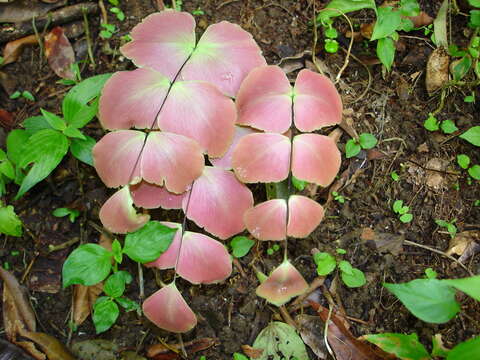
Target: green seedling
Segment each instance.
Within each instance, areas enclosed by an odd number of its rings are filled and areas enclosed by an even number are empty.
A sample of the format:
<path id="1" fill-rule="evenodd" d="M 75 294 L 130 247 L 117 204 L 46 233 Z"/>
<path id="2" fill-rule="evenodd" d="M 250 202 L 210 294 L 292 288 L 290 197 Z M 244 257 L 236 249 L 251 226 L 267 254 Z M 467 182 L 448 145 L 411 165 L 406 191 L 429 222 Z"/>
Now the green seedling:
<path id="1" fill-rule="evenodd" d="M 454 121 L 448 119 L 441 122 L 439 122 L 435 116 L 431 113 L 430 113 L 428 118 L 425 120 L 424 125 L 425 129 L 432 132 L 437 131 L 441 129 L 443 133 L 447 134 L 451 134 L 459 130 L 456 126 Z"/>
<path id="2" fill-rule="evenodd" d="M 341 259 L 340 257 L 338 258 L 326 252 L 318 252 L 313 255 L 314 262 L 317 266 L 317 271 L 318 275 L 322 276 L 326 276 L 331 273 L 337 268 L 340 272 L 340 276 L 342 280 L 347 287 L 354 288 L 362 286 L 366 283 L 366 279 L 364 273 L 360 270 L 352 266 L 350 262 Z M 337 249 L 337 254 L 343 255 L 347 252 L 342 249 Z"/>
<path id="3" fill-rule="evenodd" d="M 192 11 L 192 14 L 197 16 L 202 15 L 206 14 L 205 13 L 199 6 L 196 10 Z"/>
<path id="4" fill-rule="evenodd" d="M 457 219 L 453 219 L 452 221 L 448 222 L 444 220 L 438 219 L 436 219 L 435 222 L 438 226 L 445 228 L 446 228 L 452 239 L 456 236 L 457 231 L 457 227 L 453 224 L 455 223 Z"/>
<path id="5" fill-rule="evenodd" d="M 480 147 L 480 126 L 474 126 L 469 129 L 465 132 L 458 136 L 461 138 L 474 145 L 475 146 Z"/>
<path id="6" fill-rule="evenodd" d="M 109 9 L 109 11 L 116 15 L 117 19 L 120 21 L 124 21 L 125 19 L 125 15 L 123 11 L 119 8 L 117 7 L 113 7 Z"/>
<path id="7" fill-rule="evenodd" d="M 11 269 L 10 263 L 7 261 L 6 260 L 3 264 L 3 268 L 8 271 L 9 270 Z"/>
<path id="8" fill-rule="evenodd" d="M 358 139 L 351 139 L 347 141 L 345 148 L 346 153 L 346 157 L 349 158 L 356 156 L 360 153 L 361 149 L 369 149 L 374 148 L 378 141 L 375 136 L 369 133 L 362 133 Z"/>
<path id="9" fill-rule="evenodd" d="M 80 214 L 80 213 L 78 210 L 66 208 L 58 208 L 54 210 L 52 214 L 56 217 L 63 217 L 68 216 L 71 223 L 74 223 L 76 219 Z"/>
<path id="10" fill-rule="evenodd" d="M 0 234 L 3 234 L 18 237 L 22 236 L 22 223 L 20 219 L 14 211 L 14 207 L 10 205 L 6 206 L 0 201 Z"/>
<path id="11" fill-rule="evenodd" d="M 268 248 L 267 250 L 267 254 L 270 255 L 272 255 L 279 250 L 280 250 L 280 246 L 278 244 L 274 244 L 273 246 Z"/>
<path id="12" fill-rule="evenodd" d="M 392 180 L 396 182 L 400 180 L 400 177 L 396 171 L 392 171 L 390 174 L 390 175 L 392 179 Z"/>
<path id="13" fill-rule="evenodd" d="M 11 94 L 9 98 L 12 99 L 16 99 L 22 97 L 25 99 L 26 99 L 33 102 L 35 101 L 35 97 L 32 94 L 32 93 L 26 90 L 25 90 L 21 92 L 18 90 Z"/>
<path id="14" fill-rule="evenodd" d="M 471 162 L 469 155 L 461 154 L 457 156 L 457 162 L 459 166 L 463 169 L 467 171 L 470 177 L 476 180 L 480 180 L 480 165 L 475 164 L 477 165 L 470 166 Z M 472 180 L 468 177 L 467 182 L 470 186 Z"/>
<path id="15" fill-rule="evenodd" d="M 236 258 L 240 258 L 244 256 L 248 253 L 255 243 L 256 242 L 252 240 L 245 236 L 235 236 L 230 242 L 230 247 L 232 250 L 232 255 Z"/>
<path id="16" fill-rule="evenodd" d="M 399 215 L 399 220 L 403 223 L 410 223 L 413 219 L 413 214 L 409 213 L 409 207 L 403 205 L 403 200 L 396 200 L 393 204 L 392 208 L 395 213 Z"/>
<path id="17" fill-rule="evenodd" d="M 342 204 L 345 203 L 345 202 L 347 198 L 335 191 L 333 191 L 332 194 L 333 197 L 335 201 L 336 201 Z"/>
<path id="18" fill-rule="evenodd" d="M 100 32 L 100 36 L 104 39 L 110 39 L 116 31 L 116 27 L 114 24 L 102 23 L 101 25 L 102 29 Z"/>

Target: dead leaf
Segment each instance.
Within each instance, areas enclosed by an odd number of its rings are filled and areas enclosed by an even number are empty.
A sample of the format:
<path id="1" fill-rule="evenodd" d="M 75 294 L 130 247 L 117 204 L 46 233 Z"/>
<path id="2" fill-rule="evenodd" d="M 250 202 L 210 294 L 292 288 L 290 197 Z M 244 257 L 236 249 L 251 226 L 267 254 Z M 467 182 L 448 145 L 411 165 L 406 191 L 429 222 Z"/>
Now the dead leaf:
<path id="1" fill-rule="evenodd" d="M 38 332 L 30 332 L 26 331 L 21 335 L 32 340 L 39 345 L 41 349 L 45 352 L 49 360 L 76 360 L 64 344 L 52 336 L 44 333 Z"/>
<path id="2" fill-rule="evenodd" d="M 445 171 L 449 163 L 448 161 L 443 159 L 437 158 L 431 158 L 425 166 L 428 169 L 433 169 L 427 171 L 426 184 L 427 186 L 436 190 L 440 188 L 444 185 L 445 179 L 445 174 L 441 172 Z"/>
<path id="3" fill-rule="evenodd" d="M 76 285 L 74 286 L 73 305 L 73 321 L 77 326 L 82 324 L 90 314 L 93 308 L 95 302 L 103 290 L 103 282 L 92 286 Z"/>
<path id="4" fill-rule="evenodd" d="M 180 351 L 181 347 L 181 344 L 156 344 L 149 347 L 147 351 L 147 357 L 157 360 L 165 360 L 180 359 L 181 357 Z M 188 354 L 192 354 L 209 348 L 216 345 L 221 344 L 217 338 L 200 338 L 184 343 L 183 345 L 185 349 Z"/>
<path id="5" fill-rule="evenodd" d="M 116 360 L 118 353 L 119 349 L 118 345 L 111 341 L 100 339 L 94 339 L 90 340 L 87 340 L 74 343 L 71 348 L 74 355 L 83 360 Z"/>
<path id="6" fill-rule="evenodd" d="M 36 319 L 33 311 L 25 295 L 26 291 L 18 282 L 14 275 L 0 267 L 0 277 L 4 280 L 3 297 L 3 315 L 5 330 L 7 337 L 10 341 L 15 342 L 17 333 L 23 329 L 30 331 L 36 331 Z"/>
<path id="7" fill-rule="evenodd" d="M 252 359 L 256 359 L 261 357 L 263 353 L 264 350 L 262 349 L 257 349 L 252 347 L 248 345 L 242 345 L 241 347 L 243 352 L 250 358 Z"/>
<path id="8" fill-rule="evenodd" d="M 412 22 L 415 28 L 418 28 L 423 26 L 427 26 L 431 24 L 432 24 L 434 19 L 428 15 L 428 14 L 423 11 L 421 11 L 418 16 L 408 17 Z"/>
<path id="9" fill-rule="evenodd" d="M 50 31 L 45 37 L 45 53 L 51 68 L 59 77 L 72 80 L 75 80 L 75 75 L 70 67 L 75 61 L 75 55 L 72 46 L 63 31 L 61 27 L 57 26 Z"/>
<path id="10" fill-rule="evenodd" d="M 0 109 L 0 126 L 5 127 L 3 128 L 9 129 L 13 127 L 15 125 L 13 115 L 9 112 L 3 109 Z"/>
<path id="11" fill-rule="evenodd" d="M 329 310 L 319 304 L 312 301 L 308 301 L 315 311 L 316 310 L 323 322 L 329 320 L 327 338 L 330 346 L 334 352 L 337 360 L 376 360 L 395 359 L 395 356 L 386 353 L 379 349 L 372 347 L 368 344 L 358 340 L 352 334 L 345 326 L 342 321 L 335 313 L 331 313 L 329 318 Z"/>
<path id="12" fill-rule="evenodd" d="M 303 314 L 296 316 L 295 321 L 299 324 L 300 330 L 300 335 L 305 344 L 321 359 L 325 359 L 327 355 L 327 351 L 324 340 L 323 336 L 324 332 L 324 324 L 320 318 L 317 316 Z"/>
<path id="13" fill-rule="evenodd" d="M 426 74 L 426 86 L 427 92 L 431 95 L 437 90 L 441 88 L 449 79 L 449 65 L 450 59 L 448 53 L 442 48 L 436 48 L 428 58 Z"/>
<path id="14" fill-rule="evenodd" d="M 33 360 L 33 358 L 27 355 L 21 348 L 14 344 L 8 342 L 2 339 L 0 339 L 0 359 L 7 360 Z"/>
<path id="15" fill-rule="evenodd" d="M 0 71 L 0 85 L 5 91 L 9 96 L 14 93 L 17 89 L 17 79 L 13 76 L 10 74 L 3 72 Z"/>
<path id="16" fill-rule="evenodd" d="M 17 61 L 26 46 L 37 45 L 39 44 L 35 35 L 28 35 L 30 36 L 23 37 L 19 39 L 8 42 L 5 47 L 3 51 L 3 56 L 4 60 L 2 64 L 3 66 Z"/>
<path id="17" fill-rule="evenodd" d="M 17 341 L 16 344 L 26 351 L 28 353 L 33 356 L 36 360 L 45 360 L 47 359 L 46 355 L 36 348 L 35 344 L 33 342 L 29 341 Z"/>
<path id="18" fill-rule="evenodd" d="M 449 246 L 446 252 L 447 255 L 451 255 L 455 254 L 461 256 L 463 255 L 471 243 L 475 242 L 480 243 L 480 232 L 472 230 L 470 231 L 464 231 L 456 234 L 454 238 L 450 240 Z"/>
<path id="19" fill-rule="evenodd" d="M 366 243 L 366 244 L 371 246 L 381 253 L 389 252 L 393 255 L 399 255 L 403 250 L 403 243 L 405 239 L 404 235 L 400 235 L 389 233 L 385 233 L 377 232 L 370 228 L 361 229 L 360 239 Z"/>

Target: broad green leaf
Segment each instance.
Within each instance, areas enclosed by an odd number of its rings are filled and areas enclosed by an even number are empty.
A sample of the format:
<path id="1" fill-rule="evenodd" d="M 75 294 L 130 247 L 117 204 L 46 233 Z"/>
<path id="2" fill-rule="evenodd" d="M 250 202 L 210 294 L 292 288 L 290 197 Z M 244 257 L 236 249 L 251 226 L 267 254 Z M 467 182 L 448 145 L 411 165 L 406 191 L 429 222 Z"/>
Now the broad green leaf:
<path id="1" fill-rule="evenodd" d="M 366 283 L 366 279 L 364 273 L 360 270 L 356 268 L 352 268 L 350 273 L 345 272 L 341 270 L 341 278 L 342 280 L 345 284 L 346 285 L 351 288 L 361 287 L 362 286 Z"/>
<path id="2" fill-rule="evenodd" d="M 440 127 L 445 134 L 451 134 L 458 130 L 458 129 L 456 126 L 454 121 L 450 120 L 445 120 L 441 122 Z"/>
<path id="3" fill-rule="evenodd" d="M 100 95 L 100 93 L 105 83 L 110 77 L 113 74 L 104 74 L 100 75 L 94 76 L 84 80 L 72 88 L 65 97 L 62 103 L 62 112 L 67 123 L 70 123 L 74 118 L 78 111 L 79 111 L 92 100 Z"/>
<path id="4" fill-rule="evenodd" d="M 407 213 L 405 214 L 404 214 L 399 218 L 402 223 L 408 223 L 412 221 L 413 219 L 413 214 Z"/>
<path id="5" fill-rule="evenodd" d="M 454 287 L 459 290 L 465 293 L 476 300 L 480 302 L 480 275 L 476 276 L 458 279 L 450 279 L 440 280 L 443 282 Z"/>
<path id="6" fill-rule="evenodd" d="M 455 301 L 455 290 L 450 286 L 440 280 L 434 279 L 417 279 L 406 283 L 398 284 L 392 284 L 384 283 L 384 286 L 398 298 L 407 308 L 415 316 L 424 321 L 432 323 L 444 323 L 450 320 L 459 312 L 460 308 L 459 304 Z"/>
<path id="7" fill-rule="evenodd" d="M 1 148 L 0 151 L 0 161 L 8 160 L 7 159 L 7 154 L 6 156 L 5 150 L 4 152 Z"/>
<path id="8" fill-rule="evenodd" d="M 93 285 L 98 283 L 106 278 L 110 272 L 112 264 L 112 253 L 97 244 L 84 244 L 75 249 L 68 257 L 63 266 L 62 274 L 63 278 L 63 288 L 73 284 L 79 284 L 87 286 Z"/>
<path id="9" fill-rule="evenodd" d="M 120 297 L 115 299 L 115 301 L 125 309 L 125 311 L 129 312 L 130 311 L 138 311 L 141 309 L 139 304 L 136 302 L 130 299 L 123 297 Z"/>
<path id="10" fill-rule="evenodd" d="M 391 38 L 387 37 L 389 38 L 380 38 L 377 43 L 377 50 L 376 48 L 377 55 L 380 60 L 385 67 L 386 67 L 389 72 L 394 62 L 395 51 L 395 47 L 394 42 Z"/>
<path id="11" fill-rule="evenodd" d="M 395 213 L 400 213 L 400 212 L 403 207 L 403 200 L 396 200 L 393 204 L 392 208 Z"/>
<path id="12" fill-rule="evenodd" d="M 161 254 L 167 250 L 173 240 L 174 236 L 178 229 L 168 227 L 157 221 L 149 221 L 140 229 L 134 232 L 127 234 L 124 245 L 123 252 L 133 260 L 142 263 L 150 262 L 156 260 Z"/>
<path id="13" fill-rule="evenodd" d="M 472 6 L 476 7 L 480 7 L 480 0 L 468 0 L 469 4 Z"/>
<path id="14" fill-rule="evenodd" d="M 109 329 L 116 321 L 119 315 L 119 309 L 116 303 L 111 299 L 99 302 L 97 301 L 94 306 L 93 320 L 97 334 L 101 333 Z"/>
<path id="15" fill-rule="evenodd" d="M 361 148 L 360 144 L 359 144 L 353 139 L 349 139 L 351 140 L 348 140 L 345 147 L 346 157 L 346 158 L 350 158 L 355 156 L 360 152 Z"/>
<path id="16" fill-rule="evenodd" d="M 470 168 L 468 170 L 469 175 L 476 180 L 480 180 L 480 165 L 476 164 L 477 165 L 474 165 Z"/>
<path id="17" fill-rule="evenodd" d="M 112 250 L 113 256 L 115 261 L 120 264 L 122 261 L 122 248 L 120 242 L 116 239 L 115 239 L 112 244 Z"/>
<path id="18" fill-rule="evenodd" d="M 32 134 L 40 130 L 47 129 L 51 129 L 53 128 L 45 118 L 46 117 L 40 116 L 34 116 L 28 118 L 23 121 L 23 125 L 25 129 L 32 133 Z"/>
<path id="19" fill-rule="evenodd" d="M 118 271 L 108 277 L 104 284 L 103 289 L 106 295 L 115 298 L 122 296 L 125 290 L 125 287 L 127 283 L 131 282 L 132 278 L 128 272 L 122 271 Z"/>
<path id="20" fill-rule="evenodd" d="M 467 341 L 461 343 L 457 345 L 448 353 L 447 360 L 480 360 L 480 336 L 471 339 Z"/>
<path id="21" fill-rule="evenodd" d="M 455 81 L 459 81 L 460 80 L 467 74 L 470 69 L 472 65 L 472 60 L 470 56 L 466 55 L 460 60 L 452 67 L 452 74 Z"/>
<path id="22" fill-rule="evenodd" d="M 385 7 L 379 7 L 377 10 L 377 19 L 373 31 L 372 35 L 370 40 L 372 41 L 388 37 L 394 33 L 400 25 L 401 21 L 401 15 L 400 11 L 395 11 L 392 7 L 389 6 Z"/>
<path id="23" fill-rule="evenodd" d="M 0 163 L 0 173 L 12 180 L 15 178 L 15 169 L 13 165 L 9 160 L 6 160 Z"/>
<path id="24" fill-rule="evenodd" d="M 466 169 L 468 168 L 470 164 L 470 160 L 469 156 L 464 154 L 461 154 L 457 156 L 457 162 L 461 168 Z"/>
<path id="25" fill-rule="evenodd" d="M 7 156 L 14 164 L 18 165 L 21 156 L 23 152 L 23 147 L 27 142 L 30 135 L 24 130 L 17 129 L 11 131 L 7 137 L 6 144 L 7 142 Z"/>
<path id="26" fill-rule="evenodd" d="M 244 256 L 249 252 L 251 248 L 255 243 L 256 242 L 244 236 L 236 236 L 231 240 L 230 245 L 232 249 L 232 255 L 236 258 L 240 258 Z"/>
<path id="27" fill-rule="evenodd" d="M 322 276 L 326 276 L 334 270 L 336 266 L 336 261 L 335 257 L 330 254 L 326 252 L 318 252 L 320 253 L 315 253 L 313 256 L 314 261 L 317 266 L 317 271 L 318 275 Z"/>
<path id="28" fill-rule="evenodd" d="M 470 10 L 470 15 L 469 20 L 470 20 L 468 24 L 469 26 L 474 28 L 479 27 L 480 27 L 480 10 Z"/>
<path id="29" fill-rule="evenodd" d="M 92 103 L 91 105 L 83 105 L 75 114 L 72 119 L 69 123 L 70 126 L 77 128 L 81 128 L 83 127 L 91 121 L 96 115 L 98 111 L 98 99 L 95 99 Z"/>
<path id="30" fill-rule="evenodd" d="M 427 360 L 431 359 L 430 355 L 422 344 L 418 340 L 417 334 L 413 333 L 409 335 L 394 333 L 383 333 L 381 334 L 371 334 L 362 336 L 361 338 L 374 344 L 386 352 L 393 354 L 403 360 Z"/>
<path id="31" fill-rule="evenodd" d="M 253 344 L 253 348 L 263 350 L 262 354 L 256 359 L 261 360 L 280 360 L 297 358 L 295 359 L 308 359 L 308 357 L 305 345 L 302 340 L 296 332 L 295 328 L 283 322 L 272 322 L 260 332 Z"/>
<path id="32" fill-rule="evenodd" d="M 435 222 L 438 226 L 442 227 L 446 227 L 448 226 L 448 222 L 445 221 L 440 219 L 436 219 L 438 220 L 435 220 Z"/>
<path id="33" fill-rule="evenodd" d="M 418 1 L 416 0 L 401 0 L 400 3 L 400 11 L 403 16 L 415 16 L 419 15 L 420 11 L 420 7 Z"/>
<path id="34" fill-rule="evenodd" d="M 359 143 L 363 149 L 370 149 L 374 147 L 377 143 L 377 140 L 375 136 L 369 133 L 362 133 L 359 137 Z"/>
<path id="35" fill-rule="evenodd" d="M 60 117 L 42 108 L 40 110 L 44 118 L 52 128 L 61 131 L 67 128 L 64 120 Z"/>
<path id="36" fill-rule="evenodd" d="M 30 137 L 22 148 L 22 152 L 19 157 L 17 166 L 22 169 L 27 169 L 33 163 L 26 176 L 23 180 L 15 199 L 19 198 L 27 191 L 50 174 L 57 166 L 67 152 L 69 144 L 67 138 L 60 132 L 50 129 L 45 129 L 39 131 Z"/>
<path id="37" fill-rule="evenodd" d="M 13 206 L 9 205 L 5 207 L 0 207 L 0 233 L 7 235 L 19 237 L 22 235 L 22 222 L 16 214 Z"/>
<path id="38" fill-rule="evenodd" d="M 335 17 L 341 16 L 340 12 L 336 10 L 339 10 L 344 13 L 347 13 L 363 9 L 372 9 L 376 10 L 375 0 L 333 0 L 328 3 L 325 9 L 320 12 L 317 18 L 317 20 L 323 23 L 328 22 L 330 18 Z M 337 9 L 335 10 L 329 10 L 330 9 Z"/>
<path id="39" fill-rule="evenodd" d="M 72 126 L 68 126 L 67 128 L 63 130 L 63 134 L 69 137 L 70 138 L 75 138 L 83 140 L 86 140 L 86 138 L 84 134 L 76 128 Z"/>
<path id="40" fill-rule="evenodd" d="M 435 131 L 439 130 L 439 125 L 438 121 L 434 115 L 430 113 L 428 118 L 425 120 L 424 125 L 425 129 L 426 129 L 429 131 Z"/>
<path id="41" fill-rule="evenodd" d="M 75 138 L 71 140 L 70 151 L 74 157 L 83 162 L 94 167 L 92 154 L 92 150 L 96 143 L 95 139 L 89 136 L 85 135 L 85 140 Z"/>
<path id="42" fill-rule="evenodd" d="M 465 132 L 458 136 L 461 138 L 465 140 L 478 147 L 480 147 L 480 126 L 474 126 L 469 129 Z M 9 155 L 10 159 L 12 158 Z"/>

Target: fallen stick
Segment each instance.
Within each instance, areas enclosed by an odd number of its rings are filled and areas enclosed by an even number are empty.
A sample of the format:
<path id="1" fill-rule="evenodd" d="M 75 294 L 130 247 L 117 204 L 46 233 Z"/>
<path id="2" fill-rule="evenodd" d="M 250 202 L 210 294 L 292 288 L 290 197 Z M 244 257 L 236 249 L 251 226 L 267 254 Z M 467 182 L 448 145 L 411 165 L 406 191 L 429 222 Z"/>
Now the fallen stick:
<path id="1" fill-rule="evenodd" d="M 98 5 L 95 3 L 82 3 L 63 8 L 46 14 L 34 19 L 36 28 L 44 30 L 43 29 L 46 25 L 50 26 L 54 26 L 74 21 L 83 17 L 84 12 L 87 14 L 92 14 L 98 12 Z M 0 29 L 0 43 L 2 43 L 17 39 L 34 33 L 33 20 L 29 20 L 17 24 L 14 26 L 5 26 Z"/>

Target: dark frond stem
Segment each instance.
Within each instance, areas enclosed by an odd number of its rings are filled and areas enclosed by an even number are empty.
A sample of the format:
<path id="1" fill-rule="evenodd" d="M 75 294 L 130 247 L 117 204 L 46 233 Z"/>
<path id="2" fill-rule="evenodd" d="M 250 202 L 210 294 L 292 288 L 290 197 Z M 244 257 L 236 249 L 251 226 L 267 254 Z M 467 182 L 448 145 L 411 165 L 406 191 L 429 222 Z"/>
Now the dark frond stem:
<path id="1" fill-rule="evenodd" d="M 191 197 L 192 194 L 195 181 L 194 181 L 191 186 L 188 196 L 187 201 L 185 208 L 184 215 L 182 223 L 181 232 L 180 245 L 177 254 L 174 269 L 174 277 L 173 282 L 176 282 L 175 281 L 178 276 L 177 272 L 177 268 L 182 248 L 183 242 L 184 233 L 186 232 L 187 218 Z"/>

